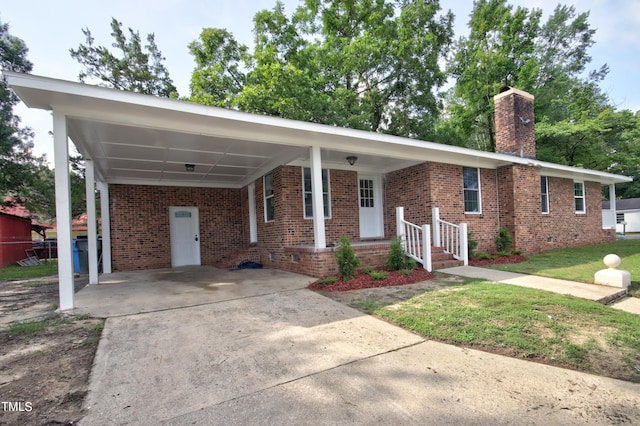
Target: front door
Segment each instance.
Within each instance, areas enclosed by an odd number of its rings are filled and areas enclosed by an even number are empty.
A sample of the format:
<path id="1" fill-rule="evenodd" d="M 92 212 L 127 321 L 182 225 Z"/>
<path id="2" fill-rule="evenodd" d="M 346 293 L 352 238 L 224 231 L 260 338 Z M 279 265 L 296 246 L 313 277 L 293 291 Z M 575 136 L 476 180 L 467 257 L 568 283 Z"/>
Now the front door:
<path id="1" fill-rule="evenodd" d="M 200 244 L 198 207 L 176 207 L 172 206 L 170 209 L 170 233 L 171 255 L 171 263 L 172 267 L 191 265 L 200 265 Z"/>
<path id="2" fill-rule="evenodd" d="M 380 176 L 372 175 L 358 175 L 359 185 L 359 212 L 360 238 L 378 238 L 384 236 L 381 181 Z"/>

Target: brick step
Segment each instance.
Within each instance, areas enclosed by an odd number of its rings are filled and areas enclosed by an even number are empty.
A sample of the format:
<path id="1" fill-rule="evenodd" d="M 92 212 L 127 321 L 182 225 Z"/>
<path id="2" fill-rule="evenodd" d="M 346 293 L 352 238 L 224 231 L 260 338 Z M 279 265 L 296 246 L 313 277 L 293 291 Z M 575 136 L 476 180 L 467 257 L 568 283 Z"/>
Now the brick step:
<path id="1" fill-rule="evenodd" d="M 434 261 L 432 258 L 432 268 L 433 270 L 437 270 L 460 266 L 462 266 L 464 262 L 452 258 L 448 260 L 444 260 Z"/>

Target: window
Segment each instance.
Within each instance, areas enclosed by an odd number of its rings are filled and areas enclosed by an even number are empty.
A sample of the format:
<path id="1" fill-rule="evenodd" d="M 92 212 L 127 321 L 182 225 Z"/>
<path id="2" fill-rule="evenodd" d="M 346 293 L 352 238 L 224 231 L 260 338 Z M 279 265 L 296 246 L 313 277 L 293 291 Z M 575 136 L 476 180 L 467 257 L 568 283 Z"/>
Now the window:
<path id="1" fill-rule="evenodd" d="M 548 184 L 548 180 L 546 176 L 541 176 L 540 180 L 541 184 L 541 209 L 542 213 L 549 213 L 549 207 Z"/>
<path id="2" fill-rule="evenodd" d="M 584 184 L 583 182 L 574 182 L 574 188 L 575 210 L 576 213 L 586 213 L 585 207 L 585 203 Z"/>
<path id="3" fill-rule="evenodd" d="M 479 174 L 479 168 L 463 167 L 464 202 L 464 209 L 465 213 L 481 213 L 480 181 Z"/>
<path id="4" fill-rule="evenodd" d="M 360 207 L 373 208 L 375 207 L 374 203 L 375 199 L 374 190 L 374 183 L 372 179 L 359 179 L 360 195 Z"/>
<path id="5" fill-rule="evenodd" d="M 263 177 L 264 195 L 264 208 L 265 222 L 269 222 L 274 221 L 275 217 L 275 205 L 273 183 L 273 174 L 269 173 Z"/>
<path id="6" fill-rule="evenodd" d="M 304 217 L 309 219 L 313 217 L 312 191 L 311 174 L 311 169 L 305 167 L 303 170 L 303 181 L 304 203 Z M 322 169 L 322 186 L 324 210 L 324 218 L 330 218 L 330 200 L 329 177 L 329 171 L 326 169 Z"/>

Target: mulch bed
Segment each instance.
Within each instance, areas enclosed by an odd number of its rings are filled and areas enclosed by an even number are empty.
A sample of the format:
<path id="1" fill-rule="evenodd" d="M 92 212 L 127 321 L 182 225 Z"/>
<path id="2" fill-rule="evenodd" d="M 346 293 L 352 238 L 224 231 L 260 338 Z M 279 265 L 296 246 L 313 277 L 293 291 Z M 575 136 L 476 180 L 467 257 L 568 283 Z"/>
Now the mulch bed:
<path id="1" fill-rule="evenodd" d="M 434 275 L 421 268 L 416 268 L 411 275 L 405 275 L 397 271 L 388 272 L 388 278 L 381 280 L 374 280 L 367 274 L 360 271 L 350 280 L 346 281 L 338 280 L 331 284 L 325 284 L 320 281 L 316 281 L 308 286 L 309 290 L 332 292 L 345 291 L 369 288 L 385 287 L 412 284 L 433 279 Z M 524 262 L 528 260 L 524 255 L 512 255 L 510 256 L 501 256 L 494 259 L 469 259 L 469 266 L 487 266 L 499 264 L 516 263 Z"/>
<path id="2" fill-rule="evenodd" d="M 493 259 L 469 259 L 469 266 L 487 266 L 501 264 L 511 264 L 524 262 L 528 260 L 525 256 L 521 255 L 512 255 L 508 256 L 503 256 L 497 257 Z"/>
<path id="3" fill-rule="evenodd" d="M 369 275 L 359 271 L 351 280 L 345 281 L 338 280 L 332 284 L 324 284 L 319 281 L 314 282 L 307 287 L 314 291 L 325 291 L 329 292 L 344 291 L 360 289 L 404 285 L 433 279 L 434 275 L 421 268 L 416 268 L 411 275 L 405 275 L 397 271 L 388 272 L 388 278 L 381 280 L 373 280 Z"/>

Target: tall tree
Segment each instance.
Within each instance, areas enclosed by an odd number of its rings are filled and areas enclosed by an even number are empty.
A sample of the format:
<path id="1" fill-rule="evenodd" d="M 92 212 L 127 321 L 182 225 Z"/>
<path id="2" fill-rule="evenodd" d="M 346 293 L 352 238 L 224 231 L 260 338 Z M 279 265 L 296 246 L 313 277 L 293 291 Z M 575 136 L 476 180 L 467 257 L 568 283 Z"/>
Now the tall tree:
<path id="1" fill-rule="evenodd" d="M 86 68 L 79 75 L 79 80 L 83 82 L 88 78 L 96 78 L 109 87 L 146 94 L 150 94 L 165 97 L 178 97 L 177 91 L 163 63 L 164 59 L 155 42 L 155 37 L 152 32 L 146 36 L 147 44 L 143 47 L 139 32 L 129 29 L 129 41 L 122 30 L 122 24 L 112 17 L 111 26 L 112 31 L 111 35 L 115 40 L 112 46 L 116 49 L 116 53 L 112 53 L 107 47 L 95 45 L 95 40 L 88 28 L 81 30 L 86 38 L 86 45 L 80 44 L 78 49 L 70 49 L 70 55 Z"/>
<path id="2" fill-rule="evenodd" d="M 258 12 L 254 18 L 255 48 L 249 56 L 246 47 L 238 45 L 229 34 L 220 30 L 204 30 L 200 40 L 193 43 L 197 66 L 192 79 L 192 100 L 202 99 L 202 87 L 212 96 L 206 102 L 216 105 L 228 105 L 247 111 L 302 120 L 409 136 L 426 138 L 432 133 L 434 120 L 438 113 L 437 89 L 444 84 L 446 77 L 440 63 L 447 53 L 452 37 L 452 13 L 439 15 L 440 7 L 438 0 L 363 0 L 306 0 L 290 17 L 286 16 L 281 2 L 272 9 Z M 199 58 L 204 46 L 213 46 L 203 68 Z M 204 37 L 212 32 L 224 36 L 211 43 Z M 236 86 L 235 82 L 242 82 L 242 87 Z M 236 72 L 244 68 L 244 73 Z"/>
<path id="3" fill-rule="evenodd" d="M 475 148 L 493 151 L 495 147 L 495 138 L 493 104 L 493 97 L 502 86 L 516 86 L 523 90 L 532 91 L 539 67 L 534 59 L 535 43 L 542 11 L 536 9 L 530 10 L 520 7 L 515 9 L 504 0 L 476 0 L 468 25 L 470 29 L 469 35 L 458 40 L 449 69 L 456 82 L 450 107 L 451 114 L 459 123 L 465 138 L 461 143 Z"/>
<path id="4" fill-rule="evenodd" d="M 30 128 L 22 127 L 20 118 L 14 114 L 13 109 L 19 101 L 17 97 L 8 86 L 4 80 L 0 80 L 0 194 L 2 203 L 6 195 L 20 195 L 28 184 L 32 175 L 34 164 L 39 162 L 32 153 L 33 145 L 33 133 Z M 27 58 L 28 49 L 22 40 L 10 34 L 8 24 L 0 22 L 0 64 L 3 70 L 18 72 L 31 72 L 32 64 Z"/>

